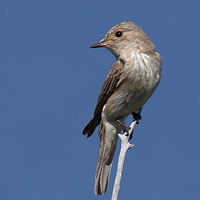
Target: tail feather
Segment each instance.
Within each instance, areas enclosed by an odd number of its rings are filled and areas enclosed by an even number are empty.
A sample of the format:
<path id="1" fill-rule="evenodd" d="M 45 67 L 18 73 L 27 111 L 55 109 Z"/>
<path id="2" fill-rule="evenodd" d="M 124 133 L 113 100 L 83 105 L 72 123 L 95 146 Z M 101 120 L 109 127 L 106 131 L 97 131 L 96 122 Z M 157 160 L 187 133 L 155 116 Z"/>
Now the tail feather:
<path id="1" fill-rule="evenodd" d="M 109 165 L 105 165 L 105 164 L 101 166 L 101 170 L 98 172 L 97 173 L 95 179 L 95 184 L 94 191 L 96 195 L 102 195 L 106 193 L 108 185 L 110 174 L 111 169 L 112 165 L 112 163 Z"/>
<path id="2" fill-rule="evenodd" d="M 115 152 L 117 141 L 117 137 L 109 138 L 106 137 L 105 131 L 105 125 L 102 124 L 104 123 L 101 123 L 100 128 L 100 149 L 99 158 L 97 166 L 95 180 L 95 184 L 94 191 L 96 195 L 101 195 L 106 193 L 108 185 L 112 163 L 113 157 Z"/>
<path id="3" fill-rule="evenodd" d="M 87 135 L 87 137 L 90 137 L 93 133 L 98 125 L 99 125 L 101 117 L 100 119 L 100 116 L 96 116 L 95 118 L 94 116 L 84 129 L 83 131 L 83 135 Z"/>

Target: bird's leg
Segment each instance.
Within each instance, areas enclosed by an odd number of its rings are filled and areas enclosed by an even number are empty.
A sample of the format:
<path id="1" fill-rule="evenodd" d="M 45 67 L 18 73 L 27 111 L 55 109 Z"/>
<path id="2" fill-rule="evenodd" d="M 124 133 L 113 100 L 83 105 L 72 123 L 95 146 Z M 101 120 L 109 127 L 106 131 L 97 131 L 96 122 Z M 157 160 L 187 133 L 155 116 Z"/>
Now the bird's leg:
<path id="1" fill-rule="evenodd" d="M 137 112 L 133 112 L 132 115 L 134 119 L 135 122 L 136 120 L 136 124 L 139 124 L 139 120 L 143 119 L 142 118 L 140 112 L 141 114 L 142 108 L 140 108 Z M 130 127 L 127 127 L 124 125 L 123 124 L 119 119 L 116 119 L 116 120 L 120 126 L 123 130 L 125 132 L 128 134 L 128 132 L 130 129 Z M 130 137 L 129 140 L 133 139 L 132 138 L 132 136 L 133 132 L 132 132 Z"/>
<path id="2" fill-rule="evenodd" d="M 133 112 L 132 115 L 134 119 L 136 122 L 136 124 L 139 124 L 139 120 L 141 120 L 141 116 L 140 113 L 136 112 Z"/>
<path id="3" fill-rule="evenodd" d="M 123 130 L 125 132 L 128 134 L 128 132 L 130 129 L 130 127 L 127 127 L 124 125 L 122 123 L 119 119 L 116 119 L 116 120 L 120 126 Z"/>
<path id="4" fill-rule="evenodd" d="M 139 120 L 143 119 L 142 118 L 140 112 L 141 114 L 142 108 L 140 108 L 137 112 L 133 112 L 132 115 L 134 119 L 136 122 L 136 124 L 139 124 Z"/>
<path id="5" fill-rule="evenodd" d="M 140 108 L 137 112 L 133 112 L 132 115 L 134 119 L 135 122 L 136 120 L 136 124 L 139 124 L 139 120 L 143 119 L 142 118 L 140 112 L 141 114 L 142 108 Z M 132 132 L 129 140 L 133 139 L 132 138 L 133 132 Z"/>

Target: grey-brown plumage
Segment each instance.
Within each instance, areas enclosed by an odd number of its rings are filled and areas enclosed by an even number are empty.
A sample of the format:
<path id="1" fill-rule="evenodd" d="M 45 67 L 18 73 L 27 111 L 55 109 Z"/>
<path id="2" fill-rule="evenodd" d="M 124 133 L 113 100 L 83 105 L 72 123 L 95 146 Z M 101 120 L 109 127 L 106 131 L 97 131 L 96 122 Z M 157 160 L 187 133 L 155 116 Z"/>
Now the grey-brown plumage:
<path id="1" fill-rule="evenodd" d="M 160 55 L 155 50 L 155 46 L 144 32 L 137 26 L 131 22 L 124 22 L 115 26 L 114 26 L 98 44 L 91 46 L 92 48 L 101 47 L 106 47 L 115 55 L 116 60 L 106 78 L 98 99 L 93 117 L 83 131 L 83 135 L 91 136 L 95 129 L 100 124 L 99 132 L 100 134 L 100 151 L 95 180 L 95 186 L 94 190 L 96 195 L 104 194 L 107 189 L 112 162 L 116 147 L 117 141 L 117 134 L 121 132 L 122 129 L 116 120 L 120 120 L 123 124 L 128 115 L 141 109 L 146 102 L 151 96 L 155 90 L 160 80 L 161 70 L 161 62 Z"/>

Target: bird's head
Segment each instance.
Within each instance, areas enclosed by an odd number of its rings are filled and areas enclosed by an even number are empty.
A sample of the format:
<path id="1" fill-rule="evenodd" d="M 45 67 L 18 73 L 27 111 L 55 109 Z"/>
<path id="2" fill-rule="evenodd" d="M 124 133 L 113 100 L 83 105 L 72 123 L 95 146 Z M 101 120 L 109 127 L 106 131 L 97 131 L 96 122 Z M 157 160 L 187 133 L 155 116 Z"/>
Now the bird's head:
<path id="1" fill-rule="evenodd" d="M 142 30 L 142 29 L 134 24 L 134 23 L 126 21 L 111 28 L 106 35 L 100 42 L 96 44 L 91 46 L 91 48 L 104 47 L 108 48 L 117 58 L 125 52 L 130 51 L 134 51 L 140 53 L 144 53 L 152 51 L 156 48 L 149 38 Z"/>

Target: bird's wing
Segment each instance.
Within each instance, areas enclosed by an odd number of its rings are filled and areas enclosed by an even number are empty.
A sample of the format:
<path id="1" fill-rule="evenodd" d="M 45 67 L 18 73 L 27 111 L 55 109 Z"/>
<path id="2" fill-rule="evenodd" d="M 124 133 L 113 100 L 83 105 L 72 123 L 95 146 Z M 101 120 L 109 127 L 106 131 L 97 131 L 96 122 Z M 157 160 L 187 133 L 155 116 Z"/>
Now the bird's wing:
<path id="1" fill-rule="evenodd" d="M 94 115 L 92 119 L 88 124 L 83 131 L 83 134 L 88 136 L 86 137 L 89 137 L 93 133 L 95 129 L 99 124 L 101 120 L 101 114 L 103 107 L 112 94 L 113 94 L 120 84 L 121 82 L 120 77 L 124 66 L 124 62 L 120 59 L 117 59 L 115 63 L 113 65 L 108 74 L 104 83 L 97 101 L 96 107 L 94 113 Z"/>
<path id="2" fill-rule="evenodd" d="M 116 88 L 118 88 L 120 80 L 120 78 L 124 64 L 123 63 L 119 58 L 113 65 L 110 71 L 107 76 L 102 88 L 99 96 L 97 102 L 94 114 L 94 117 L 100 114 L 101 116 L 101 112 L 103 108 L 107 101 L 114 92 L 115 92 Z"/>

